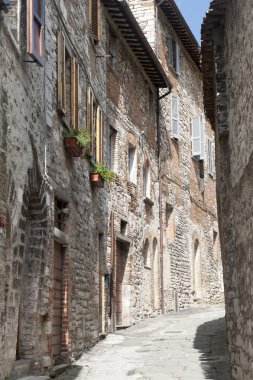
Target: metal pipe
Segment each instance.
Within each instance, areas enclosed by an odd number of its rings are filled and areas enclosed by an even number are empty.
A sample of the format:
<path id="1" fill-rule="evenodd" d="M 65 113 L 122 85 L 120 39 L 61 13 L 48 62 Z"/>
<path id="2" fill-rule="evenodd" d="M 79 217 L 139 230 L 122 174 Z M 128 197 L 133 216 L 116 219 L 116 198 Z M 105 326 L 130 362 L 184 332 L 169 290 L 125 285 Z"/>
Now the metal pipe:
<path id="1" fill-rule="evenodd" d="M 161 304 L 162 314 L 164 314 L 164 262 L 163 257 L 164 259 L 163 244 L 164 236 L 163 215 L 162 208 L 163 204 L 162 197 L 162 179 L 161 156 L 161 137 L 160 114 L 160 100 L 166 96 L 170 94 L 170 90 L 160 97 L 159 94 L 159 88 L 157 88 L 157 107 L 156 111 L 157 125 L 157 143 L 158 165 L 158 172 L 159 194 L 159 216 L 160 238 L 160 276 L 161 274 L 160 282 L 161 292 L 160 290 L 161 298 Z"/>

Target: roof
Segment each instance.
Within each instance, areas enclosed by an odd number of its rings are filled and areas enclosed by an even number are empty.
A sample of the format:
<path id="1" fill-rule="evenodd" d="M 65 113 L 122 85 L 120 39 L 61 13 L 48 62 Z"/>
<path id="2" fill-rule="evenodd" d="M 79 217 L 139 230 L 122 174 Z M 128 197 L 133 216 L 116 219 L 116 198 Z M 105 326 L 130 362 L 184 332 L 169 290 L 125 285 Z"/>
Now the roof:
<path id="1" fill-rule="evenodd" d="M 201 70 L 200 49 L 199 45 L 192 32 L 180 11 L 176 4 L 174 0 L 156 0 L 157 6 L 159 6 L 172 26 L 175 31 L 185 47 L 191 57 L 199 69 Z"/>
<path id="2" fill-rule="evenodd" d="M 158 88 L 172 88 L 172 85 L 161 64 L 147 40 L 142 30 L 137 22 L 128 5 L 126 0 L 101 0 L 104 6 L 112 19 L 117 26 L 122 35 L 141 65 L 154 86 Z"/>
<path id="3" fill-rule="evenodd" d="M 213 129 L 215 125 L 215 78 L 214 57 L 213 30 L 224 23 L 225 19 L 225 14 L 227 7 L 227 0 L 213 0 L 210 5 L 209 11 L 203 21 L 201 33 L 202 37 L 202 63 L 203 79 L 204 101 L 206 115 L 210 121 Z"/>

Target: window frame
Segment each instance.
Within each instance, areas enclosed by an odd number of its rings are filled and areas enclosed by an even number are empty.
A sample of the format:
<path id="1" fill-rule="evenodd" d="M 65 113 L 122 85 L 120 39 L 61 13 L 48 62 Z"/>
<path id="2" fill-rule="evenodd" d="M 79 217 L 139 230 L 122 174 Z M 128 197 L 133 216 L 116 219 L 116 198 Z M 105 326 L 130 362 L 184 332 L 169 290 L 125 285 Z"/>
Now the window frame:
<path id="1" fill-rule="evenodd" d="M 31 0 L 27 0 L 27 53 L 39 64 L 37 65 L 43 66 L 44 52 L 44 0 Z M 36 12 L 35 1 L 36 1 L 40 4 L 41 16 Z M 35 25 L 39 26 L 38 27 L 38 41 L 39 43 L 37 47 L 36 42 L 36 30 Z M 39 45 L 39 50 L 36 49 Z"/>

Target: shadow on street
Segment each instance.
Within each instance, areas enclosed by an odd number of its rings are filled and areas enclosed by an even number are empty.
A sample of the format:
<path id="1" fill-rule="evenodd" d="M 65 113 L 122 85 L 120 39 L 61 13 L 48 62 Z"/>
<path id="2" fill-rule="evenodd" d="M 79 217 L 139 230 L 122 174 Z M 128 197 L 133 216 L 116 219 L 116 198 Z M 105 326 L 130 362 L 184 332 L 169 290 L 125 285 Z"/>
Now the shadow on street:
<path id="1" fill-rule="evenodd" d="M 217 380 L 232 380 L 231 374 L 230 359 L 227 342 L 226 333 L 225 318 L 220 318 L 220 319 L 209 321 L 201 325 L 197 328 L 196 335 L 194 341 L 194 348 L 199 350 L 201 354 L 200 360 L 202 369 L 205 375 L 206 379 Z"/>

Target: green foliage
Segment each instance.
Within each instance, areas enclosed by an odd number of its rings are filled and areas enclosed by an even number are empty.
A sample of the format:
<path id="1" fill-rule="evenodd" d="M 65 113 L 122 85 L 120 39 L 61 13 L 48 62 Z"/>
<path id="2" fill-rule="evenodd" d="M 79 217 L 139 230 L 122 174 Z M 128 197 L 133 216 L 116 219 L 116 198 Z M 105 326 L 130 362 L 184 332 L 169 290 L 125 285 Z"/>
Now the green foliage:
<path id="1" fill-rule="evenodd" d="M 67 129 L 63 131 L 63 136 L 66 137 L 75 137 L 77 141 L 77 144 L 83 148 L 85 150 L 86 150 L 91 140 L 91 137 L 87 129 L 83 128 L 78 129 L 74 129 L 70 128 L 72 129 Z"/>
<path id="2" fill-rule="evenodd" d="M 92 165 L 91 169 L 91 173 L 99 173 L 104 180 L 107 181 L 113 181 L 115 177 L 116 174 L 108 168 L 103 164 L 101 164 L 96 162 Z"/>

